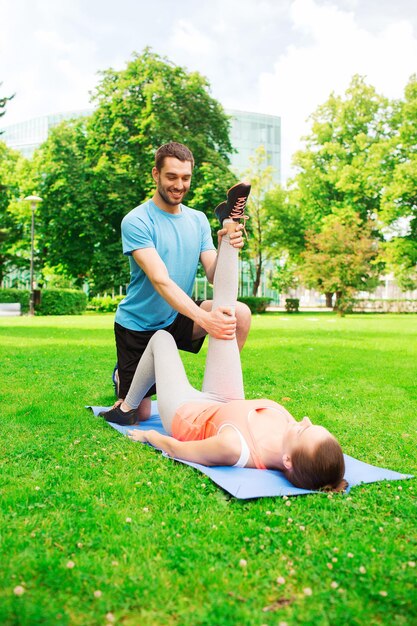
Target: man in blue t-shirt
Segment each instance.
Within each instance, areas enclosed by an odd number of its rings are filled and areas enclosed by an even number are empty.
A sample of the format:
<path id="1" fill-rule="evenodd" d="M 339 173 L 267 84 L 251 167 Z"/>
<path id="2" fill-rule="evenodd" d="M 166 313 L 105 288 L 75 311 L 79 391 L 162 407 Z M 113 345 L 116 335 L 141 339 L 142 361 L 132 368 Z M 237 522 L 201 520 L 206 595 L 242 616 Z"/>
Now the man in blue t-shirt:
<path id="1" fill-rule="evenodd" d="M 119 399 L 125 399 L 138 363 L 151 337 L 157 329 L 165 329 L 173 335 L 179 348 L 191 352 L 198 352 L 207 333 L 218 339 L 232 339 L 236 336 L 240 350 L 244 345 L 250 326 L 250 310 L 243 303 L 237 303 L 235 313 L 227 307 L 219 307 L 212 311 L 212 302 L 207 300 L 197 303 L 191 299 L 193 287 L 199 261 L 202 265 L 208 280 L 212 283 L 217 260 L 217 253 L 212 240 L 210 225 L 205 214 L 185 206 L 182 202 L 190 187 L 194 160 L 191 151 L 182 144 L 171 142 L 160 147 L 156 153 L 152 174 L 156 184 L 156 189 L 152 199 L 135 208 L 125 216 L 122 222 L 122 235 L 123 253 L 129 257 L 131 276 L 126 296 L 119 306 L 115 317 L 115 332 L 117 352 L 117 389 Z M 150 414 L 151 403 L 150 397 L 155 391 L 154 386 L 138 408 L 138 419 L 146 419 Z M 236 232 L 231 235 L 231 245 L 238 248 L 243 246 L 241 226 L 237 226 Z M 219 230 L 218 235 L 219 242 L 226 230 Z"/>

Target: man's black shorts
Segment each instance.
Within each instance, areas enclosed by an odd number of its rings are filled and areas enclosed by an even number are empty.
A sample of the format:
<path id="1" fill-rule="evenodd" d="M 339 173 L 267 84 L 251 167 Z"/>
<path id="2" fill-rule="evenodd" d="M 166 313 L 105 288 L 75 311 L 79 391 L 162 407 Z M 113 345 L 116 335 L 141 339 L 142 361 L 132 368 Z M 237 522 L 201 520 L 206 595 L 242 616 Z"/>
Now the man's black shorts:
<path id="1" fill-rule="evenodd" d="M 114 327 L 116 343 L 119 381 L 119 398 L 125 398 L 131 384 L 138 363 L 150 339 L 156 331 L 134 331 L 115 323 Z M 193 325 L 194 321 L 179 312 L 172 324 L 164 329 L 173 336 L 179 349 L 194 353 L 198 353 L 204 341 L 204 337 L 196 340 L 192 340 Z M 150 396 L 156 393 L 156 389 L 154 385 L 147 393 L 146 396 Z M 195 302 L 199 306 L 201 301 Z"/>

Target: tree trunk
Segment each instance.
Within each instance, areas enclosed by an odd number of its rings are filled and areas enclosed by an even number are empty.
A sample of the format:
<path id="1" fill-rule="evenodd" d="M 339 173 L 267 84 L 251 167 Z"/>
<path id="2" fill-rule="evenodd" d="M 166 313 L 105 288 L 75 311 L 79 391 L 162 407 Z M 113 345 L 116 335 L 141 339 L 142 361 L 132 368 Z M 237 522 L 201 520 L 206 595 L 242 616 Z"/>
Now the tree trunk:
<path id="1" fill-rule="evenodd" d="M 262 272 L 262 259 L 260 259 L 256 268 L 256 274 L 255 279 L 253 285 L 253 290 L 252 295 L 256 297 L 258 290 L 260 284 Z"/>
<path id="2" fill-rule="evenodd" d="M 332 308 L 332 300 L 334 293 L 335 292 L 327 292 L 325 293 L 326 303 L 326 307 L 328 308 Z"/>
<path id="3" fill-rule="evenodd" d="M 2 282 L 6 272 L 5 257 L 1 256 L 0 257 L 0 284 Z"/>
<path id="4" fill-rule="evenodd" d="M 336 291 L 336 298 L 335 303 L 333 309 L 334 311 L 338 311 L 338 309 L 339 301 L 342 296 L 342 291 Z"/>

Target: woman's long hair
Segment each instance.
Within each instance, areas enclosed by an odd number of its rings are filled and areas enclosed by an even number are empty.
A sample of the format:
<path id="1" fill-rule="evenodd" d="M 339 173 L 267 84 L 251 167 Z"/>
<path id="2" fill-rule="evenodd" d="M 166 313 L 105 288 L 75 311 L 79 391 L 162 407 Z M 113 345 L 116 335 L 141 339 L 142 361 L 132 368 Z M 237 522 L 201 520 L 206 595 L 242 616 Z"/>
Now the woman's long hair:
<path id="1" fill-rule="evenodd" d="M 302 446 L 294 450 L 291 456 L 292 464 L 292 468 L 284 471 L 287 479 L 297 487 L 305 489 L 331 491 L 341 491 L 345 490 L 348 484 L 344 479 L 345 467 L 343 453 L 340 445 L 334 437 L 330 435 L 327 439 L 317 445 L 312 453 L 307 453 Z"/>

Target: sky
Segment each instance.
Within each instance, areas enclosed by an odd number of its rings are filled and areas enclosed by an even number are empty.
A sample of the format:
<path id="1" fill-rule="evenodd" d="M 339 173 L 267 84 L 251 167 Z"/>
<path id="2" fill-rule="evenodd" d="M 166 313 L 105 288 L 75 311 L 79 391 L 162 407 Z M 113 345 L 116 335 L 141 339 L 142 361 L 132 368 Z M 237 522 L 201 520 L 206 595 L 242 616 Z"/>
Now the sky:
<path id="1" fill-rule="evenodd" d="M 417 5 L 415 0 L 152 0 L 0 0 L 0 91 L 0 97 L 16 93 L 0 123 L 3 127 L 39 116 L 89 107 L 90 94 L 100 79 L 99 72 L 108 68 L 123 69 L 134 52 L 140 53 L 146 47 L 191 71 L 197 71 L 207 77 L 211 87 L 211 93 L 225 108 L 279 115 L 282 121 L 282 182 L 292 174 L 291 159 L 309 128 L 308 117 L 334 92 L 343 96 L 354 74 L 360 74 L 382 94 L 390 98 L 401 98 L 410 76 L 417 72 Z"/>

